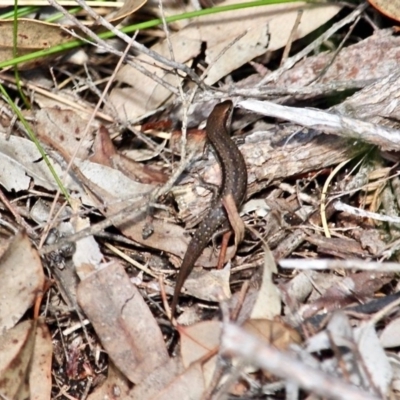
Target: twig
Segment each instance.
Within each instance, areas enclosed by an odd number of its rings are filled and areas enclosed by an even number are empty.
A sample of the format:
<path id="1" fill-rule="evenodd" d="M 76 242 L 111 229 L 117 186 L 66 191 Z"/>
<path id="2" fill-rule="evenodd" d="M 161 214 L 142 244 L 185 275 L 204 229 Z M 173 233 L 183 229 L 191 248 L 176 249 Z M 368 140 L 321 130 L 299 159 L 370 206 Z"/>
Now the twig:
<path id="1" fill-rule="evenodd" d="M 400 133 L 398 130 L 384 127 L 380 125 L 359 120 L 345 116 L 322 111 L 304 108 L 298 108 L 283 106 L 270 102 L 265 101 L 263 102 L 255 100 L 245 100 L 237 104 L 241 107 L 267 116 L 288 120 L 309 128 L 319 129 L 327 133 L 333 134 L 376 145 L 386 150 L 400 150 Z"/>
<path id="2" fill-rule="evenodd" d="M 124 53 L 116 49 L 98 36 L 61 6 L 54 0 L 49 0 L 49 2 L 67 18 L 75 24 L 89 37 L 99 46 L 101 45 L 104 49 L 122 58 Z M 139 63 L 132 56 L 127 62 L 134 68 L 146 76 L 152 79 L 172 92 L 172 93 L 177 94 L 176 88 L 155 74 L 148 71 Z M 85 9 L 91 10 L 91 16 L 96 19 L 99 19 L 108 22 L 101 17 L 97 16 L 91 8 L 86 6 L 83 6 L 81 1 L 77 2 Z M 131 38 L 127 35 L 121 33 L 123 35 L 123 39 L 127 44 L 131 44 L 133 48 L 135 41 L 131 42 Z M 107 29 L 109 25 L 113 33 L 117 35 L 118 30 L 107 22 Z M 63 28 L 70 34 L 78 37 L 73 31 Z M 146 46 L 139 45 L 141 46 L 146 49 Z M 79 37 L 79 39 L 86 40 L 83 38 Z M 153 55 L 158 53 L 152 52 Z M 89 43 L 93 45 L 90 41 Z"/>
<path id="3" fill-rule="evenodd" d="M 378 398 L 331 375 L 310 367 L 287 353 L 282 352 L 262 341 L 258 339 L 231 323 L 225 323 L 221 339 L 221 353 L 225 356 L 234 356 L 250 364 L 268 371 L 280 378 L 288 380 L 297 384 L 302 388 L 324 398 L 339 400 L 378 400 Z"/>
<path id="4" fill-rule="evenodd" d="M 131 46 L 140 52 L 145 54 L 157 61 L 171 68 L 182 71 L 193 79 L 199 86 L 203 87 L 204 85 L 199 79 L 199 77 L 190 68 L 183 64 L 170 60 L 139 43 L 134 41 Z M 100 16 L 82 0 L 76 0 L 79 5 L 93 18 L 104 27 L 111 31 L 118 37 L 127 43 L 130 43 L 130 37 L 116 28 L 107 20 Z"/>
<path id="5" fill-rule="evenodd" d="M 279 265 L 283 268 L 291 269 L 312 270 L 327 270 L 344 269 L 349 270 L 354 269 L 366 271 L 393 272 L 400 272 L 400 263 L 384 262 L 386 263 L 360 260 L 357 259 L 349 260 L 315 259 L 284 259 L 279 261 Z"/>

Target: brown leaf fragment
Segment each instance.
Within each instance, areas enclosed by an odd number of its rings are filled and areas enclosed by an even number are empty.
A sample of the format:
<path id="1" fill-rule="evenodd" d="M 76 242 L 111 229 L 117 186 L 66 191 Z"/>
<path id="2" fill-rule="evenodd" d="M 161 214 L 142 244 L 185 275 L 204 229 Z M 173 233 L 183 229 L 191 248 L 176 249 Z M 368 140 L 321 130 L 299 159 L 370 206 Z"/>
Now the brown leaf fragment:
<path id="1" fill-rule="evenodd" d="M 278 349 L 282 350 L 286 350 L 292 343 L 299 344 L 302 342 L 301 336 L 296 330 L 280 321 L 274 321 L 263 319 L 249 319 L 243 324 L 243 328 L 248 332 L 261 339 L 268 342 Z"/>
<path id="2" fill-rule="evenodd" d="M 37 252 L 33 247 L 26 233 L 20 232 L 12 239 L 8 248 L 0 260 L 0 280 L 2 287 L 2 298 L 0 304 L 0 332 L 3 332 L 15 325 L 28 308 L 32 306 L 39 291 L 43 290 L 44 282 L 44 277 L 42 265 L 40 258 Z"/>
<path id="3" fill-rule="evenodd" d="M 378 0 L 368 0 L 371 5 L 373 6 L 382 13 L 398 22 L 400 21 L 400 8 L 399 3 L 398 1 Z"/>
<path id="4" fill-rule="evenodd" d="M 58 151 L 71 157 L 76 154 L 76 157 L 83 159 L 88 158 L 93 144 L 94 131 L 94 127 L 90 127 L 87 136 L 83 137 L 88 121 L 82 118 L 74 110 L 62 110 L 55 108 L 43 108 L 36 112 L 36 133 L 38 138 L 45 144 Z M 79 151 L 76 152 L 79 145 Z"/>
<path id="5" fill-rule="evenodd" d="M 36 20 L 28 19 L 18 19 L 17 51 L 17 55 L 20 56 L 39 50 L 44 50 L 49 48 L 66 42 L 74 38 L 66 32 L 57 24 L 52 24 Z M 0 22 L 0 63 L 14 58 L 13 49 L 14 40 L 13 35 L 13 28 L 14 20 L 4 20 Z M 19 65 L 19 67 L 30 68 L 37 66 L 43 62 L 43 60 L 38 61 L 34 60 Z"/>
<path id="6" fill-rule="evenodd" d="M 183 364 L 187 368 L 200 360 L 204 357 L 210 357 L 218 348 L 220 342 L 221 324 L 217 321 L 206 321 L 185 327 L 180 325 L 178 329 L 181 339 L 181 355 Z M 202 363 L 202 369 L 206 385 L 207 387 L 214 373 L 216 362 L 216 356 L 215 354 L 205 362 Z"/>
<path id="7" fill-rule="evenodd" d="M 205 356 L 216 349 L 219 345 L 219 338 L 221 330 L 221 324 L 217 321 L 205 321 L 186 327 L 180 325 L 178 329 L 181 339 L 181 353 L 183 364 L 187 367 L 194 362 Z"/>
<path id="8" fill-rule="evenodd" d="M 184 285 L 187 294 L 208 301 L 219 301 L 224 298 L 230 298 L 231 294 L 229 282 L 230 274 L 230 270 L 226 268 L 219 270 L 215 269 L 210 271 L 200 270 L 195 268 L 188 277 Z"/>
<path id="9" fill-rule="evenodd" d="M 177 376 L 169 385 L 152 398 L 154 400 L 187 399 L 201 399 L 205 388 L 202 367 L 201 362 L 197 362 L 190 365 L 182 374 Z"/>
<path id="10" fill-rule="evenodd" d="M 132 383 L 139 383 L 153 370 L 168 360 L 168 355 L 162 335 L 159 327 L 137 288 L 131 283 L 123 267 L 117 263 L 111 263 L 89 276 L 81 282 L 78 288 L 78 301 L 88 317 L 108 354 L 115 364 L 126 376 Z"/>
<path id="11" fill-rule="evenodd" d="M 164 364 L 159 367 L 149 374 L 147 378 L 134 388 L 131 392 L 132 399 L 150 400 L 160 395 L 164 391 L 171 394 L 169 386 L 177 377 L 184 372 L 184 369 L 181 360 L 178 358 L 171 358 Z"/>
<path id="12" fill-rule="evenodd" d="M 48 327 L 43 319 L 38 319 L 35 334 L 35 343 L 30 368 L 29 380 L 30 394 L 30 400 L 48 400 L 51 396 L 52 381 L 51 376 L 52 355 L 53 349 L 51 335 Z"/>
<path id="13" fill-rule="evenodd" d="M 187 131 L 186 144 L 186 155 L 192 151 L 196 151 L 200 154 L 203 152 L 206 144 L 206 135 L 204 130 L 195 129 L 191 129 Z M 170 143 L 170 147 L 173 152 L 177 154 L 180 154 L 181 149 L 182 131 L 173 131 L 171 134 Z"/>
<path id="14" fill-rule="evenodd" d="M 94 145 L 94 154 L 89 159 L 93 162 L 111 167 L 120 171 L 133 180 L 143 183 L 165 183 L 169 179 L 167 175 L 156 169 L 141 163 L 139 163 L 117 152 L 111 140 L 108 130 L 103 126 L 101 126 L 95 138 Z"/>
<path id="15" fill-rule="evenodd" d="M 30 398 L 29 387 L 29 365 L 32 355 L 34 349 L 36 324 L 32 320 L 28 320 L 9 330 L 0 337 L 0 393 L 3 398 L 18 400 L 25 400 Z"/>
<path id="16" fill-rule="evenodd" d="M 116 11 L 115 13 L 111 13 L 109 17 L 107 19 L 115 25 L 116 25 L 120 22 L 125 18 L 133 14 L 134 13 L 144 5 L 146 4 L 147 0 L 126 0 L 121 8 Z"/>

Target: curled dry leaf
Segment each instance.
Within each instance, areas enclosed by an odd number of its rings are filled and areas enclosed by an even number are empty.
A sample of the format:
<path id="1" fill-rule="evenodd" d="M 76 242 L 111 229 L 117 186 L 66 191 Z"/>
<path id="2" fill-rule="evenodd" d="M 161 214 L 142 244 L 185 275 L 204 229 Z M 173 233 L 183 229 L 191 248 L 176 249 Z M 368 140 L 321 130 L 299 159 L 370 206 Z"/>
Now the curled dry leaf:
<path id="1" fill-rule="evenodd" d="M 94 154 L 90 157 L 90 161 L 112 167 L 122 172 L 127 176 L 134 180 L 142 183 L 155 184 L 162 184 L 166 182 L 168 178 L 167 174 L 143 163 L 137 162 L 130 158 L 122 154 L 116 150 L 110 136 L 110 134 L 104 126 L 101 126 L 95 138 L 93 149 Z"/>
<path id="2" fill-rule="evenodd" d="M 0 333 L 13 327 L 31 306 L 32 306 L 37 295 L 43 289 L 44 283 L 44 275 L 41 261 L 36 249 L 33 248 L 28 237 L 25 233 L 18 233 L 11 241 L 8 248 L 0 259 L 0 280 L 2 287 L 2 300 L 0 303 Z"/>
<path id="3" fill-rule="evenodd" d="M 115 25 L 116 25 L 120 22 L 125 18 L 131 15 L 145 4 L 146 4 L 147 0 L 126 0 L 120 9 L 118 9 L 115 13 L 111 13 L 109 17 L 107 17 L 107 20 Z"/>
<path id="4" fill-rule="evenodd" d="M 258 292 L 251 314 L 251 318 L 264 318 L 271 319 L 281 314 L 281 300 L 279 292 L 273 281 L 273 273 L 277 273 L 277 267 L 273 256 L 270 250 L 264 245 L 265 254 L 264 259 L 262 279 L 260 290 Z"/>
<path id="5" fill-rule="evenodd" d="M 387 16 L 399 22 L 400 20 L 400 1 L 398 0 L 368 0 L 371 5 L 373 6 L 382 13 Z"/>

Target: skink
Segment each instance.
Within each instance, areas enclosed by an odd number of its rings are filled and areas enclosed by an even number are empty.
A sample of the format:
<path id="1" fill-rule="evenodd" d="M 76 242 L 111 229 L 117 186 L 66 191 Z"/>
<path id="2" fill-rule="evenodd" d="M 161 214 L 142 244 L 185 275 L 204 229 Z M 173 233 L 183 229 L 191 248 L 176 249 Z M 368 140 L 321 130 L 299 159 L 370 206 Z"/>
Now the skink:
<path id="1" fill-rule="evenodd" d="M 222 202 L 226 196 L 231 195 L 238 209 L 244 200 L 246 194 L 247 182 L 247 168 L 243 157 L 237 146 L 229 136 L 226 125 L 229 116 L 233 107 L 233 103 L 229 100 L 216 105 L 207 120 L 206 129 L 207 138 L 213 147 L 222 170 L 222 181 L 218 195 L 211 205 L 211 208 L 207 216 L 203 219 L 191 240 L 189 244 L 179 271 L 176 283 L 171 309 L 172 317 L 175 313 L 180 292 L 184 283 L 192 270 L 196 261 L 201 254 L 216 231 L 224 225 L 229 226 L 227 214 Z"/>

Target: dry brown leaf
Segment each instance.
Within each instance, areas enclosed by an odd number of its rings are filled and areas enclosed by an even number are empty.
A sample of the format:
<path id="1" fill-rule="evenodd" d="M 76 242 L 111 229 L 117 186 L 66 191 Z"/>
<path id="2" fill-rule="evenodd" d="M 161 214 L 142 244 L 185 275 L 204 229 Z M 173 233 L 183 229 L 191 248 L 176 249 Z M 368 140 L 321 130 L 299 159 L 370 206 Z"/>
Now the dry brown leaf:
<path id="1" fill-rule="evenodd" d="M 197 399 L 201 399 L 203 393 L 205 388 L 201 363 L 197 362 L 190 365 L 182 374 L 177 376 L 170 384 L 151 399 L 156 400 L 163 400 L 180 399 L 184 400 Z"/>
<path id="2" fill-rule="evenodd" d="M 219 301 L 225 298 L 230 298 L 231 294 L 229 282 L 230 274 L 230 269 L 224 268 L 225 269 L 207 271 L 195 269 L 191 272 L 184 285 L 186 291 L 185 293 L 203 300 L 210 301 Z"/>
<path id="3" fill-rule="evenodd" d="M 165 363 L 168 359 L 168 355 L 160 328 L 138 290 L 130 281 L 123 267 L 117 263 L 111 263 L 90 275 L 79 284 L 78 291 L 78 301 L 88 317 L 108 354 L 115 364 L 126 376 L 131 382 L 136 383 L 140 382 L 157 367 Z"/>
<path id="4" fill-rule="evenodd" d="M 125 18 L 131 15 L 136 11 L 146 4 L 147 0 L 125 0 L 123 6 L 114 13 L 112 13 L 108 18 L 107 16 L 107 20 L 115 25 L 116 25 L 120 22 Z"/>
<path id="5" fill-rule="evenodd" d="M 101 126 L 95 138 L 93 152 L 95 153 L 90 157 L 90 161 L 111 167 L 120 171 L 130 178 L 141 183 L 156 184 L 162 184 L 167 181 L 168 177 L 165 173 L 146 164 L 137 162 L 126 156 L 117 152 L 111 139 L 110 134 L 105 127 Z"/>
<path id="6" fill-rule="evenodd" d="M 74 155 L 79 145 L 79 149 L 75 157 L 85 159 L 89 156 L 95 135 L 95 129 L 98 128 L 98 124 L 92 124 L 88 130 L 88 134 L 84 138 L 83 135 L 87 127 L 88 121 L 82 118 L 73 110 L 63 110 L 55 107 L 53 108 L 42 108 L 35 113 L 36 121 L 36 135 L 43 143 L 58 151 L 62 147 L 62 154 Z"/>
<path id="7" fill-rule="evenodd" d="M 205 321 L 187 327 L 179 326 L 178 329 L 181 340 L 181 355 L 183 364 L 187 368 L 193 363 L 217 350 L 220 342 L 221 327 L 221 323 L 217 321 Z M 205 384 L 207 387 L 214 373 L 216 361 L 216 355 L 214 355 L 202 365 Z"/>
<path id="8" fill-rule="evenodd" d="M 279 321 L 273 321 L 265 319 L 250 319 L 243 324 L 243 328 L 248 332 L 269 343 L 281 350 L 285 350 L 292 344 L 300 344 L 302 341 L 300 334 L 295 330 L 291 327 Z"/>
<path id="9" fill-rule="evenodd" d="M 270 344 L 280 350 L 287 350 L 291 344 L 300 344 L 302 341 L 300 334 L 291 327 L 279 321 L 274 321 L 266 319 L 249 319 L 242 324 L 243 329 L 254 336 Z M 263 371 L 264 375 L 269 379 L 271 376 L 270 372 Z"/>
<path id="10" fill-rule="evenodd" d="M 2 300 L 0 303 L 0 333 L 13 327 L 31 306 L 32 306 L 37 295 L 43 289 L 44 283 L 44 275 L 41 261 L 37 251 L 32 245 L 30 240 L 25 233 L 18 233 L 11 241 L 9 247 L 0 259 L 0 280 L 2 287 Z"/>
<path id="11" fill-rule="evenodd" d="M 51 335 L 47 326 L 43 319 L 38 319 L 35 334 L 35 343 L 30 368 L 29 380 L 30 392 L 30 400 L 47 400 L 51 398 L 52 379 L 51 378 L 52 353 L 53 351 Z"/>
<path id="12" fill-rule="evenodd" d="M 18 19 L 18 30 L 17 55 L 21 56 L 35 51 L 42 50 L 64 43 L 73 39 L 73 37 L 60 28 L 59 24 L 52 24 L 36 20 L 26 19 Z M 14 58 L 13 51 L 13 20 L 4 20 L 0 22 L 0 62 L 6 61 Z M 19 68 L 33 68 L 44 63 L 42 59 L 19 64 Z"/>
<path id="13" fill-rule="evenodd" d="M 371 5 L 372 5 L 378 10 L 385 15 L 397 21 L 400 21 L 400 2 L 397 0 L 368 0 Z"/>
<path id="14" fill-rule="evenodd" d="M 36 51 L 43 50 L 56 46 L 75 39 L 75 38 L 65 31 L 60 24 L 49 23 L 38 20 L 22 18 L 18 20 L 18 32 L 17 55 L 20 56 L 31 53 Z M 14 20 L 4 20 L 0 22 L 0 62 L 13 59 L 14 58 L 13 49 L 13 30 Z M 143 6 L 147 0 L 126 0 L 121 8 L 111 15 L 108 19 L 112 24 L 117 24 Z M 19 64 L 19 68 L 25 69 L 37 67 L 55 56 L 48 56 L 48 57 L 26 62 Z M 74 27 L 66 26 L 69 30 Z"/>
<path id="15" fill-rule="evenodd" d="M 319 27 L 335 15 L 341 8 L 336 5 L 326 5 L 317 7 L 304 3 L 270 5 L 233 11 L 202 17 L 196 22 L 187 26 L 176 34 L 170 36 L 171 45 L 174 50 L 174 57 L 176 61 L 184 63 L 197 56 L 200 51 L 202 42 L 207 42 L 207 61 L 212 66 L 204 82 L 211 85 L 232 71 L 267 51 L 272 51 L 283 47 L 287 42 L 299 9 L 304 11 L 301 23 L 295 38 L 299 39 Z M 147 112 L 158 107 L 171 96 L 170 91 L 126 64 L 119 72 L 116 79 L 131 86 L 131 88 L 114 88 L 110 95 L 110 100 L 115 107 L 121 120 L 129 120 L 138 118 Z M 147 56 L 139 56 L 138 59 L 149 64 L 147 68 L 149 72 L 153 73 L 175 86 L 179 85 L 180 79 L 160 66 Z M 165 41 L 155 45 L 151 49 L 169 58 L 169 47 Z M 239 40 L 216 62 L 216 59 L 224 48 L 245 32 L 248 32 Z M 230 0 L 219 4 L 222 6 L 241 2 L 243 0 Z M 271 38 L 270 44 L 268 33 Z"/>
<path id="16" fill-rule="evenodd" d="M 30 397 L 29 384 L 29 365 L 34 350 L 36 325 L 34 321 L 28 320 L 9 330 L 0 337 L 0 393 L 2 398 L 17 400 L 25 400 Z"/>
<path id="17" fill-rule="evenodd" d="M 273 273 L 277 273 L 277 269 L 275 261 L 270 249 L 265 246 L 263 251 L 265 251 L 261 286 L 252 309 L 251 314 L 252 319 L 260 318 L 267 319 L 271 319 L 281 314 L 281 300 L 279 292 L 273 281 Z"/>
<path id="18" fill-rule="evenodd" d="M 8 331 L 0 337 L 0 393 L 3 398 L 20 400 L 48 400 L 51 396 L 51 388 L 52 384 L 51 377 L 52 347 L 51 336 L 47 326 L 42 318 L 35 321 L 29 320 L 21 323 Z"/>
<path id="19" fill-rule="evenodd" d="M 184 372 L 184 369 L 182 363 L 178 357 L 168 359 L 167 363 L 160 366 L 147 376 L 145 380 L 135 387 L 130 393 L 133 400 L 137 399 L 146 400 L 154 399 L 154 397 L 165 391 L 171 394 L 169 385 Z M 173 395 L 171 398 L 175 398 Z"/>

